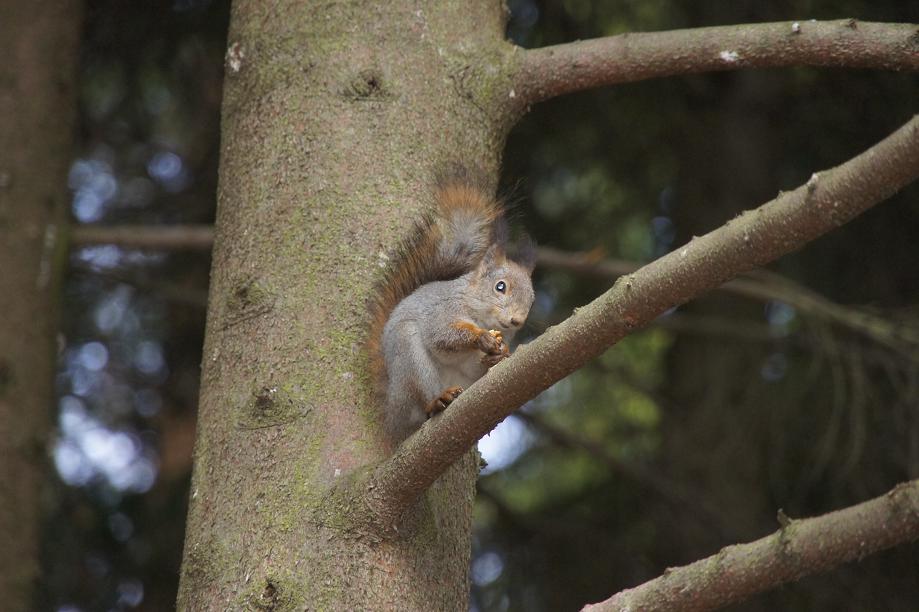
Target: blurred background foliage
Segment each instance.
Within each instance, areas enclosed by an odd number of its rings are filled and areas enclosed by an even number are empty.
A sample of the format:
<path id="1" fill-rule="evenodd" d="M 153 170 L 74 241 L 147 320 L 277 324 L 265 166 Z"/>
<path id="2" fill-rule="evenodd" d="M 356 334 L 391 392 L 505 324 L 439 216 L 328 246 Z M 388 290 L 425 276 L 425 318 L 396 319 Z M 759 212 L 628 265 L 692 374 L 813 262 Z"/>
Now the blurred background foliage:
<path id="1" fill-rule="evenodd" d="M 873 211 L 771 267 L 770 300 L 718 292 L 670 313 L 536 399 L 482 441 L 488 465 L 479 484 L 472 576 L 474 610 L 573 610 L 738 541 L 752 540 L 775 530 L 778 507 L 793 517 L 818 514 L 864 500 L 919 474 L 919 335 L 917 331 L 919 191 L 915 185 Z M 504 189 L 516 203 L 516 218 L 542 245 L 639 263 L 648 261 L 864 150 L 915 114 L 919 83 L 914 74 L 800 68 L 703 75 L 619 86 L 558 99 L 535 107 L 511 134 L 505 157 Z M 42 610 L 166 610 L 174 606 L 187 500 L 209 259 L 205 254 L 140 252 L 101 245 L 73 250 L 65 297 L 57 428 L 52 455 L 58 479 L 48 490 Z M 229 9 L 226 0 L 88 1 L 82 60 L 79 149 L 70 171 L 74 223 L 208 224 L 214 217 L 222 69 Z M 510 0 L 509 36 L 524 48 L 626 32 L 782 20 L 852 18 L 919 23 L 919 4 L 894 0 L 741 2 Z M 736 607 L 745 610 L 915 610 L 919 595 L 919 547 L 912 545 L 869 558 L 825 576 L 809 578 Z M 546 266 L 536 272 L 537 302 L 527 327 L 531 337 L 605 290 L 614 280 Z"/>
<path id="2" fill-rule="evenodd" d="M 44 551 L 46 583 L 39 604 L 41 609 L 74 610 L 173 610 L 183 541 L 209 265 L 207 254 L 139 252 L 108 246 L 74 249 L 64 297 L 63 347 L 58 374 L 58 428 L 52 456 L 61 482 L 50 492 Z M 139 224 L 211 223 L 214 213 L 218 155 L 219 113 L 229 2 L 188 1 L 124 2 L 114 0 L 88 0 L 82 53 L 79 148 L 69 174 L 74 222 Z"/>

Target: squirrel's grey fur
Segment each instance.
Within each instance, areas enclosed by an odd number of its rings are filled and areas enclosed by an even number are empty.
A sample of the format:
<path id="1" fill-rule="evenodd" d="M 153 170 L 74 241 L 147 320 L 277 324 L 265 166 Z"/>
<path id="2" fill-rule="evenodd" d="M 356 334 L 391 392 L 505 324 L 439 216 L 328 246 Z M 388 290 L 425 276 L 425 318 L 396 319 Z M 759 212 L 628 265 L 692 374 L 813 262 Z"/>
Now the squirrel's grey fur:
<path id="1" fill-rule="evenodd" d="M 435 194 L 437 210 L 415 228 L 415 236 L 403 244 L 399 255 L 380 288 L 370 340 L 371 355 L 385 400 L 385 428 L 395 442 L 406 438 L 432 414 L 446 407 L 459 393 L 483 375 L 493 365 L 510 354 L 506 344 L 525 320 L 534 298 L 530 277 L 535 252 L 530 247 L 524 250 L 522 261 L 514 261 L 505 254 L 506 236 L 502 207 L 473 173 L 462 169 L 440 177 Z"/>

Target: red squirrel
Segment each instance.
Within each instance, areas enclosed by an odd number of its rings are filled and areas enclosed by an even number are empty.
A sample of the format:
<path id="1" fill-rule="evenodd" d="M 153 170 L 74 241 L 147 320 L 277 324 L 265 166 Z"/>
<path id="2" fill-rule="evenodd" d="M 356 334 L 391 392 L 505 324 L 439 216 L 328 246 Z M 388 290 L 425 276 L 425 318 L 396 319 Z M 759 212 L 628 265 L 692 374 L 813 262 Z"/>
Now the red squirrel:
<path id="1" fill-rule="evenodd" d="M 534 299 L 531 276 L 535 260 L 535 247 L 527 237 L 513 260 L 506 253 L 508 234 L 503 208 L 481 173 L 461 166 L 440 173 L 434 191 L 436 209 L 417 223 L 411 235 L 402 242 L 382 282 L 378 285 L 368 345 L 374 375 L 385 400 L 385 429 L 396 443 L 410 435 L 430 416 L 445 409 L 467 387 L 485 374 L 489 368 L 510 355 L 508 342 L 525 321 Z"/>

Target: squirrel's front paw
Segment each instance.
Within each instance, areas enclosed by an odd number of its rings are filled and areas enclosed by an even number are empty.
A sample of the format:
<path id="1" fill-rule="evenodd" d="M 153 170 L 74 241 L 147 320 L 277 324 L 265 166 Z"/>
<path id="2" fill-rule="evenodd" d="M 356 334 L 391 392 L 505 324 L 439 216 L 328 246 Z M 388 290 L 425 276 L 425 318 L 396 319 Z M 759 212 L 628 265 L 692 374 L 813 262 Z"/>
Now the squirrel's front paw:
<path id="1" fill-rule="evenodd" d="M 482 348 L 485 353 L 481 359 L 481 363 L 485 365 L 489 368 L 495 365 L 502 360 L 510 355 L 509 347 L 504 341 L 501 332 L 496 330 L 489 330 L 487 334 L 495 343 L 489 345 L 488 349 Z"/>
<path id="2" fill-rule="evenodd" d="M 453 386 L 445 389 L 439 396 L 435 398 L 425 407 L 425 411 L 429 419 L 434 414 L 441 412 L 461 394 L 463 390 L 460 386 Z"/>
<path id="3" fill-rule="evenodd" d="M 489 355 L 505 355 L 509 354 L 508 346 L 504 343 L 502 333 L 496 330 L 489 330 L 480 334 L 478 338 L 478 349 Z"/>
<path id="4" fill-rule="evenodd" d="M 488 368 L 490 369 L 492 367 L 509 356 L 509 351 L 508 353 L 486 354 L 481 357 L 480 362 Z"/>

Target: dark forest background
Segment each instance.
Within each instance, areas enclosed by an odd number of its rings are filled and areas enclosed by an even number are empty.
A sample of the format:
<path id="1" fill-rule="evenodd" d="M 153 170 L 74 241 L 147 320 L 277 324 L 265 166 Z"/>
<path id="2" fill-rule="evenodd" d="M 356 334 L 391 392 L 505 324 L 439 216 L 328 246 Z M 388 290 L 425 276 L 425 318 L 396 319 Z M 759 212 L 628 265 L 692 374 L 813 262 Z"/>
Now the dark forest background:
<path id="1" fill-rule="evenodd" d="M 916 186 L 769 269 L 773 300 L 717 292 L 667 315 L 540 396 L 482 442 L 489 465 L 478 485 L 472 603 L 475 610 L 573 610 L 736 542 L 752 540 L 775 530 L 778 508 L 793 517 L 819 514 L 867 499 L 919 474 L 919 190 Z M 919 82 L 914 74 L 800 68 L 715 74 L 645 82 L 565 97 L 537 106 L 512 132 L 505 155 L 503 190 L 515 204 L 515 221 L 545 246 L 642 264 L 871 146 L 916 113 Z M 94 245 L 73 250 L 64 298 L 63 345 L 57 379 L 57 426 L 50 456 L 55 476 L 47 494 L 40 610 L 165 610 L 174 607 L 186 511 L 209 265 L 207 252 L 153 252 Z M 220 97 L 230 3 L 221 0 L 89 1 L 87 7 L 81 66 L 79 144 L 69 173 L 74 223 L 159 225 L 213 222 L 217 176 Z M 739 2 L 510 0 L 509 36 L 520 46 L 534 47 L 625 32 L 769 21 L 844 18 L 919 23 L 919 3 L 898 0 Z M 911 544 L 737 605 L 738 610 L 915 610 L 919 601 L 919 547 Z M 614 280 L 547 266 L 536 271 L 537 301 L 527 326 L 530 338 L 604 290 Z"/>

